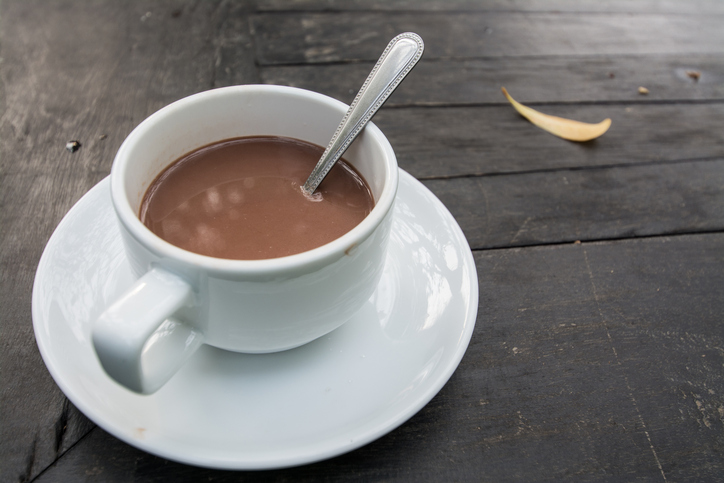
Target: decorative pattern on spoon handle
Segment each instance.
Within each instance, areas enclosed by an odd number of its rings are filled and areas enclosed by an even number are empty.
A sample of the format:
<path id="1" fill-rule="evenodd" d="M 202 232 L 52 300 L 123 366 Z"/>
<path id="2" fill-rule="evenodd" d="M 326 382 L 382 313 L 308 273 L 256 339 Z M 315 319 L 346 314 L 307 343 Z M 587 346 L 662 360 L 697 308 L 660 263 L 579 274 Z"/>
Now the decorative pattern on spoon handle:
<path id="1" fill-rule="evenodd" d="M 420 36 L 410 31 L 399 35 L 392 39 L 370 73 L 345 115 L 325 151 L 302 188 L 309 194 L 313 193 L 334 165 L 341 157 L 349 146 L 391 94 L 398 86 L 420 59 L 424 50 L 424 44 Z"/>

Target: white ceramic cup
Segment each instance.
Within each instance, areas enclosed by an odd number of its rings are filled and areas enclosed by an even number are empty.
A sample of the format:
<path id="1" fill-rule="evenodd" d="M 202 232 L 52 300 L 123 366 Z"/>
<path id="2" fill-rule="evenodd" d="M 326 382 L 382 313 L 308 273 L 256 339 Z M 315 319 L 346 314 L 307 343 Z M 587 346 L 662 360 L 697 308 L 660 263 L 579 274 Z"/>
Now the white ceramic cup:
<path id="1" fill-rule="evenodd" d="M 104 369 L 112 378 L 134 392 L 153 393 L 166 383 L 202 343 L 237 352 L 260 353 L 280 351 L 300 346 L 326 334 L 343 324 L 370 298 L 381 276 L 398 182 L 398 170 L 395 154 L 379 128 L 370 123 L 344 156 L 367 180 L 376 202 L 372 211 L 360 224 L 340 238 L 313 250 L 281 258 L 249 261 L 220 259 L 189 252 L 164 241 L 144 226 L 137 215 L 146 189 L 161 171 L 184 154 L 214 142 L 235 137 L 259 135 L 287 136 L 325 147 L 348 108 L 343 103 L 317 93 L 289 87 L 262 85 L 247 85 L 210 90 L 180 100 L 156 112 L 137 127 L 124 142 L 115 157 L 111 173 L 111 197 L 121 228 L 126 256 L 138 281 L 94 322 L 92 329 L 93 346 Z"/>

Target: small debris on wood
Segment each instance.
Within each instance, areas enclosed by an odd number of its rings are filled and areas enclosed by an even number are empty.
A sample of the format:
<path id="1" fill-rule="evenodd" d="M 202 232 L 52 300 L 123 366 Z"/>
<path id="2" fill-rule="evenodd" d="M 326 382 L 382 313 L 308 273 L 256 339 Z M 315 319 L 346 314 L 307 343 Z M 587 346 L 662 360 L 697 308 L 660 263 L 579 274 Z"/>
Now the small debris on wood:
<path id="1" fill-rule="evenodd" d="M 612 79 L 615 78 L 615 73 L 611 72 L 608 75 L 608 77 Z"/>
<path id="2" fill-rule="evenodd" d="M 581 243 L 581 241 L 579 240 L 577 240 L 575 241 L 574 242 L 575 245 L 580 245 Z"/>
<path id="3" fill-rule="evenodd" d="M 77 151 L 81 148 L 82 144 L 77 140 L 72 140 L 68 142 L 67 142 L 65 147 L 69 152 L 73 153 Z"/>
<path id="4" fill-rule="evenodd" d="M 173 18 L 177 18 L 181 16 L 182 12 L 182 10 L 180 9 L 176 9 L 171 13 L 171 17 Z"/>
<path id="5" fill-rule="evenodd" d="M 99 136 L 99 140 L 103 140 L 107 138 L 107 134 L 102 134 Z"/>
<path id="6" fill-rule="evenodd" d="M 639 94 L 643 95 L 647 95 L 649 94 L 649 90 L 645 87 L 641 86 L 637 88 L 639 89 L 638 90 Z"/>
<path id="7" fill-rule="evenodd" d="M 140 18 L 141 22 L 145 22 L 146 20 L 152 16 L 152 12 L 148 11 Z"/>
<path id="8" fill-rule="evenodd" d="M 689 70 L 687 72 L 686 70 L 686 75 L 692 79 L 697 83 L 701 76 L 701 72 L 697 71 Z"/>

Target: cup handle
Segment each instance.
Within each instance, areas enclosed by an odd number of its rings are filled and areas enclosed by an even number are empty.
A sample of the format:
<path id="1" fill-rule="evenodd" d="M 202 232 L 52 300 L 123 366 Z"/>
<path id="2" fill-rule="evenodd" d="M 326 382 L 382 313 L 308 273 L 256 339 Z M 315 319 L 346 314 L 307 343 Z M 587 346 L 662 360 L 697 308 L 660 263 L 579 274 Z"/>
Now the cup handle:
<path id="1" fill-rule="evenodd" d="M 166 383 L 203 342 L 204 334 L 172 317 L 182 308 L 193 305 L 194 294 L 191 286 L 179 276 L 157 267 L 147 273 L 101 314 L 92 327 L 92 339 L 94 347 L 103 368 L 115 380 L 130 390 L 143 394 L 153 393 Z"/>

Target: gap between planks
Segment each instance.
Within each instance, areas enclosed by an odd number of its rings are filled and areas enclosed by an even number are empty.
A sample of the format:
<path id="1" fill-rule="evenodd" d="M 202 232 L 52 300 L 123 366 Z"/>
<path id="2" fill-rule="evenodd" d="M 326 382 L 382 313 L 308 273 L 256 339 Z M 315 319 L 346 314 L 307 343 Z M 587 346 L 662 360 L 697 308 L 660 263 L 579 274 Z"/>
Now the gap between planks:
<path id="1" fill-rule="evenodd" d="M 724 230 L 695 230 L 693 231 L 686 231 L 645 235 L 641 235 L 630 237 L 614 237 L 585 239 L 572 241 L 548 242 L 544 242 L 525 244 L 510 246 L 502 246 L 482 248 L 470 248 L 472 252 L 477 253 L 489 252 L 516 249 L 521 249 L 541 247 L 549 247 L 579 245 L 577 244 L 586 245 L 616 242 L 623 241 L 631 241 L 647 239 L 656 239 L 706 235 L 724 234 Z"/>
<path id="2" fill-rule="evenodd" d="M 695 162 L 717 162 L 723 159 L 719 156 L 712 157 L 690 158 L 683 159 L 648 161 L 633 164 L 627 163 L 604 164 L 598 165 L 545 168 L 526 170 L 496 172 L 484 173 L 471 173 L 451 175 L 427 176 L 421 176 L 415 178 L 420 181 L 439 181 L 470 178 L 482 178 L 531 174 L 563 172 L 604 170 L 616 168 L 631 168 L 668 165 L 685 164 Z"/>

